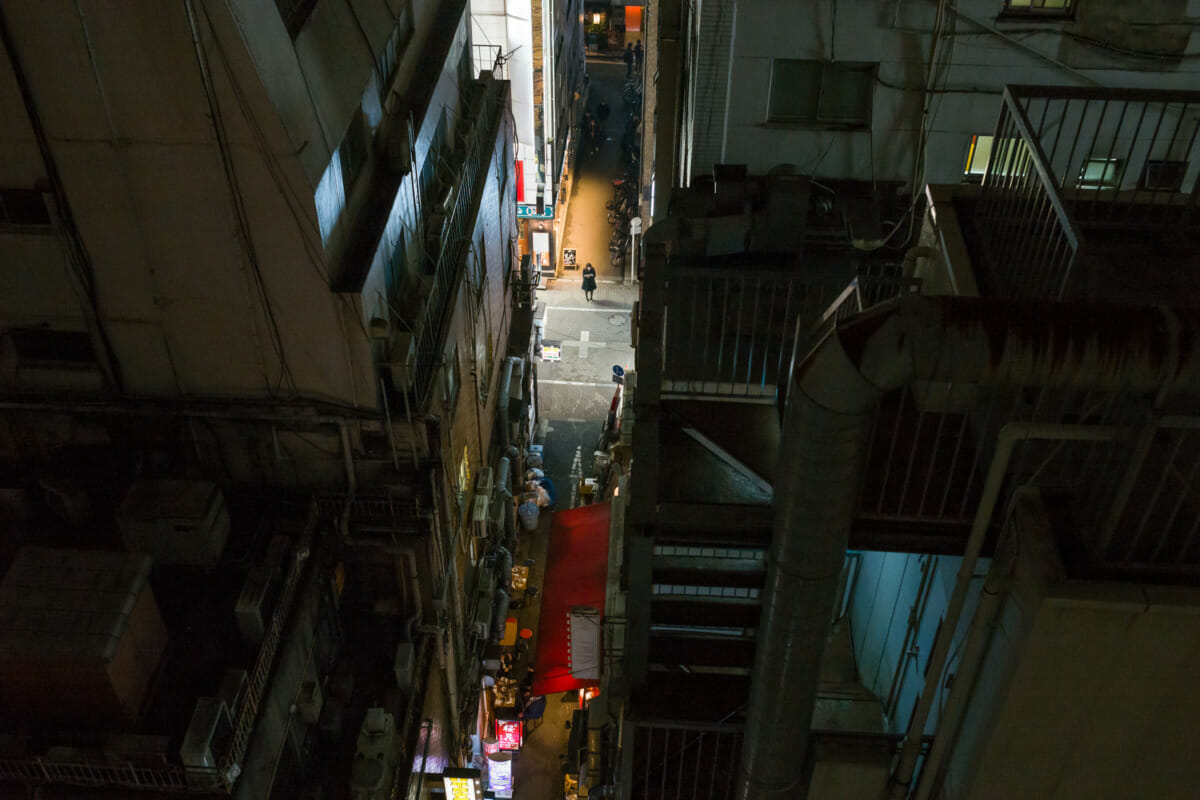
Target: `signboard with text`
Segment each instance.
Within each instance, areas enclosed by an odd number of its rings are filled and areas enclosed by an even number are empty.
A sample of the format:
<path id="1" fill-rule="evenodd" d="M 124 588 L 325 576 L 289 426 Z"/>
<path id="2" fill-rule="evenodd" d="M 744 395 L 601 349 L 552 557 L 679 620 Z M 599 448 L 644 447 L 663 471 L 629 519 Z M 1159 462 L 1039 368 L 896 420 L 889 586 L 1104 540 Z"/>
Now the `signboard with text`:
<path id="1" fill-rule="evenodd" d="M 519 720 L 496 720 L 496 736 L 501 750 L 519 750 L 523 743 L 523 722 Z"/>
<path id="2" fill-rule="evenodd" d="M 538 213 L 536 205 L 530 204 L 517 204 L 517 217 L 520 219 L 551 219 L 553 216 L 552 211 L 547 210 L 540 214 Z"/>

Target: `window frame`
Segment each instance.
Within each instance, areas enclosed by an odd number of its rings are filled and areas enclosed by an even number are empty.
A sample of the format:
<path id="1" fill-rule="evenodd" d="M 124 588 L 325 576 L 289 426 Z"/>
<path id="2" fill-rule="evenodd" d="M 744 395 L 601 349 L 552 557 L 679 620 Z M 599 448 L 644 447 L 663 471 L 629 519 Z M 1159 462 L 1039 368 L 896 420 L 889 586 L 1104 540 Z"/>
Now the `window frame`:
<path id="1" fill-rule="evenodd" d="M 1137 188 L 1141 191 L 1177 193 L 1182 192 L 1182 186 L 1188 170 L 1189 164 L 1188 160 L 1170 159 L 1147 159 L 1143 165 L 1138 181 Z M 1151 168 L 1164 169 L 1178 169 L 1177 178 L 1169 185 L 1165 184 L 1151 185 L 1148 179 Z"/>
<path id="2" fill-rule="evenodd" d="M 1078 6 L 1078 0 L 1064 0 L 1065 8 L 1045 8 L 1044 5 L 1035 7 L 1034 3 L 1040 2 L 1044 4 L 1046 0 L 1030 0 L 1030 6 L 1013 6 L 1012 0 L 1003 0 L 1003 5 L 998 17 L 1001 21 L 1036 22 L 1040 21 L 1051 22 L 1070 21 L 1074 19 L 1076 10 Z"/>
<path id="3" fill-rule="evenodd" d="M 381 99 L 386 100 L 390 92 L 390 88 L 404 54 L 415 33 L 414 17 L 411 2 L 406 1 L 400 12 L 396 17 L 395 24 L 387 42 L 376 57 L 375 68 Z"/>
<path id="4" fill-rule="evenodd" d="M 875 86 L 879 67 L 879 62 L 830 62 L 814 59 L 772 58 L 770 78 L 768 84 L 765 124 L 769 126 L 832 130 L 865 130 L 871 127 L 873 119 Z M 773 104 L 778 65 L 785 62 L 817 66 L 821 69 L 817 79 L 816 94 L 813 104 L 812 116 L 789 116 L 773 110 Z M 831 70 L 846 73 L 863 73 L 868 81 L 869 89 L 862 118 L 821 118 L 822 101 L 828 80 L 827 75 Z"/>
<path id="5" fill-rule="evenodd" d="M 31 230 L 45 230 L 53 227 L 54 219 L 44 193 L 34 188 L 3 186 L 0 190 L 0 229 Z M 35 207 L 40 210 L 35 219 L 24 213 Z M 12 209 L 16 209 L 22 213 L 15 220 Z"/>
<path id="6" fill-rule="evenodd" d="M 1082 163 L 1075 185 L 1077 189 L 1090 190 L 1118 189 L 1122 182 L 1126 165 L 1122 159 L 1109 157 L 1090 156 Z M 1095 178 L 1088 178 L 1088 169 L 1094 165 L 1101 165 L 1100 176 Z"/>

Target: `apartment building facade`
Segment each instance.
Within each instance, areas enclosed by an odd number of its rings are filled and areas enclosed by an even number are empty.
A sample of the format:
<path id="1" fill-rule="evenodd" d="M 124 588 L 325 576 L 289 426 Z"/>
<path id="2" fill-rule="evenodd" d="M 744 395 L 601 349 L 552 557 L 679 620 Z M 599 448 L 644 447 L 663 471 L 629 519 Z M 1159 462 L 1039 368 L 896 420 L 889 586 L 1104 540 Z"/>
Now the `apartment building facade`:
<path id="1" fill-rule="evenodd" d="M 1172 690 L 1188 671 L 1174 656 L 1195 649 L 1187 619 L 1195 609 L 1196 444 L 1188 431 L 1195 391 L 1175 348 L 1196 323 L 1190 252 L 1197 225 L 1197 97 L 1191 89 L 1197 21 L 1184 6 L 1138 9 L 1095 3 L 836 4 L 702 4 L 653 12 L 656 112 L 644 152 L 653 154 L 653 227 L 646 233 L 635 374 L 626 384 L 632 442 L 622 588 L 609 608 L 609 705 L 596 727 L 622 731 L 603 780 L 625 797 L 998 797 L 1181 792 L 1191 769 L 1175 714 L 1190 705 Z"/>
<path id="2" fill-rule="evenodd" d="M 135 684 L 115 715 L 62 728 L 68 741 L 56 741 L 36 707 L 23 709 L 20 745 L 7 749 L 0 772 L 5 787 L 50 781 L 83 796 L 139 790 L 293 796 L 325 783 L 387 792 L 408 782 L 419 740 L 431 764 L 456 765 L 470 753 L 472 653 L 490 633 L 471 626 L 491 549 L 504 530 L 503 513 L 479 526 L 470 513 L 479 473 L 529 433 L 528 286 L 516 251 L 514 135 L 507 82 L 473 71 L 467 3 L 381 2 L 363 3 L 251 3 L 19 4 L 2 11 L 1 252 L 8 273 L 0 302 L 3 354 L 0 449 L 5 463 L 6 567 L 16 587 L 39 576 L 20 548 L 35 543 L 77 552 L 83 574 L 92 551 L 146 553 L 154 559 L 128 591 L 152 591 Z M 373 778 L 352 769 L 354 746 L 341 759 L 345 774 L 315 768 L 367 719 L 359 744 L 387 756 Z M 195 661 L 210 671 L 171 683 L 187 647 L 228 654 Z M 8 669 L 46 648 L 45 638 L 8 642 Z M 186 594 L 200 585 L 216 610 L 197 628 Z M 119 747 L 103 744 L 118 732 L 144 737 Z M 68 679 L 49 669 L 46 692 Z M 241 645 L 217 645 L 236 628 Z M 112 685 L 130 678 L 110 664 Z M 198 550 L 188 531 L 206 530 Z"/>
<path id="3" fill-rule="evenodd" d="M 549 269 L 556 263 L 570 190 L 569 178 L 587 84 L 581 0 L 545 0 L 541 2 L 496 2 L 477 0 L 471 4 L 472 27 L 477 69 L 495 70 L 513 86 L 513 112 L 518 143 L 518 168 L 521 178 L 516 201 L 520 210 L 519 233 L 521 252 L 532 254 L 535 265 Z"/>

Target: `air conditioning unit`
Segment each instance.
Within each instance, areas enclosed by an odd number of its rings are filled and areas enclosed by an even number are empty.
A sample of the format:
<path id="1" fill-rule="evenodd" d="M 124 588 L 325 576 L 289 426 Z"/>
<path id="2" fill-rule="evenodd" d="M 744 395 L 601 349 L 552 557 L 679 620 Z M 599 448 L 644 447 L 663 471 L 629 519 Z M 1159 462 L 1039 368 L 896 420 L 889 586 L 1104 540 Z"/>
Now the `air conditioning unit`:
<path id="1" fill-rule="evenodd" d="M 261 641 L 265 633 L 265 629 L 271 613 L 275 591 L 275 577 L 266 566 L 256 566 L 248 571 L 235 607 L 235 614 L 239 630 L 244 640 L 253 643 Z"/>
<path id="2" fill-rule="evenodd" d="M 393 334 L 389 364 L 393 389 L 400 392 L 408 392 L 413 381 L 416 362 L 416 338 L 411 332 L 397 331 Z"/>
<path id="3" fill-rule="evenodd" d="M 196 704 L 187 730 L 180 748 L 180 757 L 185 767 L 193 769 L 216 769 L 227 751 L 232 740 L 234 730 L 232 716 L 228 708 L 218 697 L 200 697 Z"/>
<path id="4" fill-rule="evenodd" d="M 397 686 L 406 693 L 410 691 L 415 674 L 416 654 L 415 645 L 411 642 L 400 642 L 397 646 L 393 667 Z"/>
<path id="5" fill-rule="evenodd" d="M 221 489 L 216 485 L 207 481 L 140 479 L 133 483 L 117 514 L 117 521 L 127 549 L 132 552 L 149 553 L 160 563 L 209 567 L 215 565 L 222 552 L 230 530 L 230 520 Z"/>

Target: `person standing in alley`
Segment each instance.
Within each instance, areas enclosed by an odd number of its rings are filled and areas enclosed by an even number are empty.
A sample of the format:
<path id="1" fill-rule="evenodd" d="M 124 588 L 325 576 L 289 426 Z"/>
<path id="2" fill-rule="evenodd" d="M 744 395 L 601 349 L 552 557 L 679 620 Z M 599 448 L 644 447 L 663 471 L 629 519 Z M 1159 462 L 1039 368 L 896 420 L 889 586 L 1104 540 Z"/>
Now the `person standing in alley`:
<path id="1" fill-rule="evenodd" d="M 635 56 L 632 43 L 627 43 L 623 56 L 624 61 L 626 65 L 626 79 L 631 78 L 633 69 Z"/>
<path id="2" fill-rule="evenodd" d="M 634 58 L 634 67 L 636 72 L 640 73 L 642 69 L 643 50 L 642 41 L 639 39 L 636 43 L 633 50 Z"/>
<path id="3" fill-rule="evenodd" d="M 596 271 L 589 261 L 586 265 L 582 273 L 582 288 L 585 294 L 585 299 L 590 303 L 593 299 L 593 294 L 597 288 L 596 277 Z"/>

